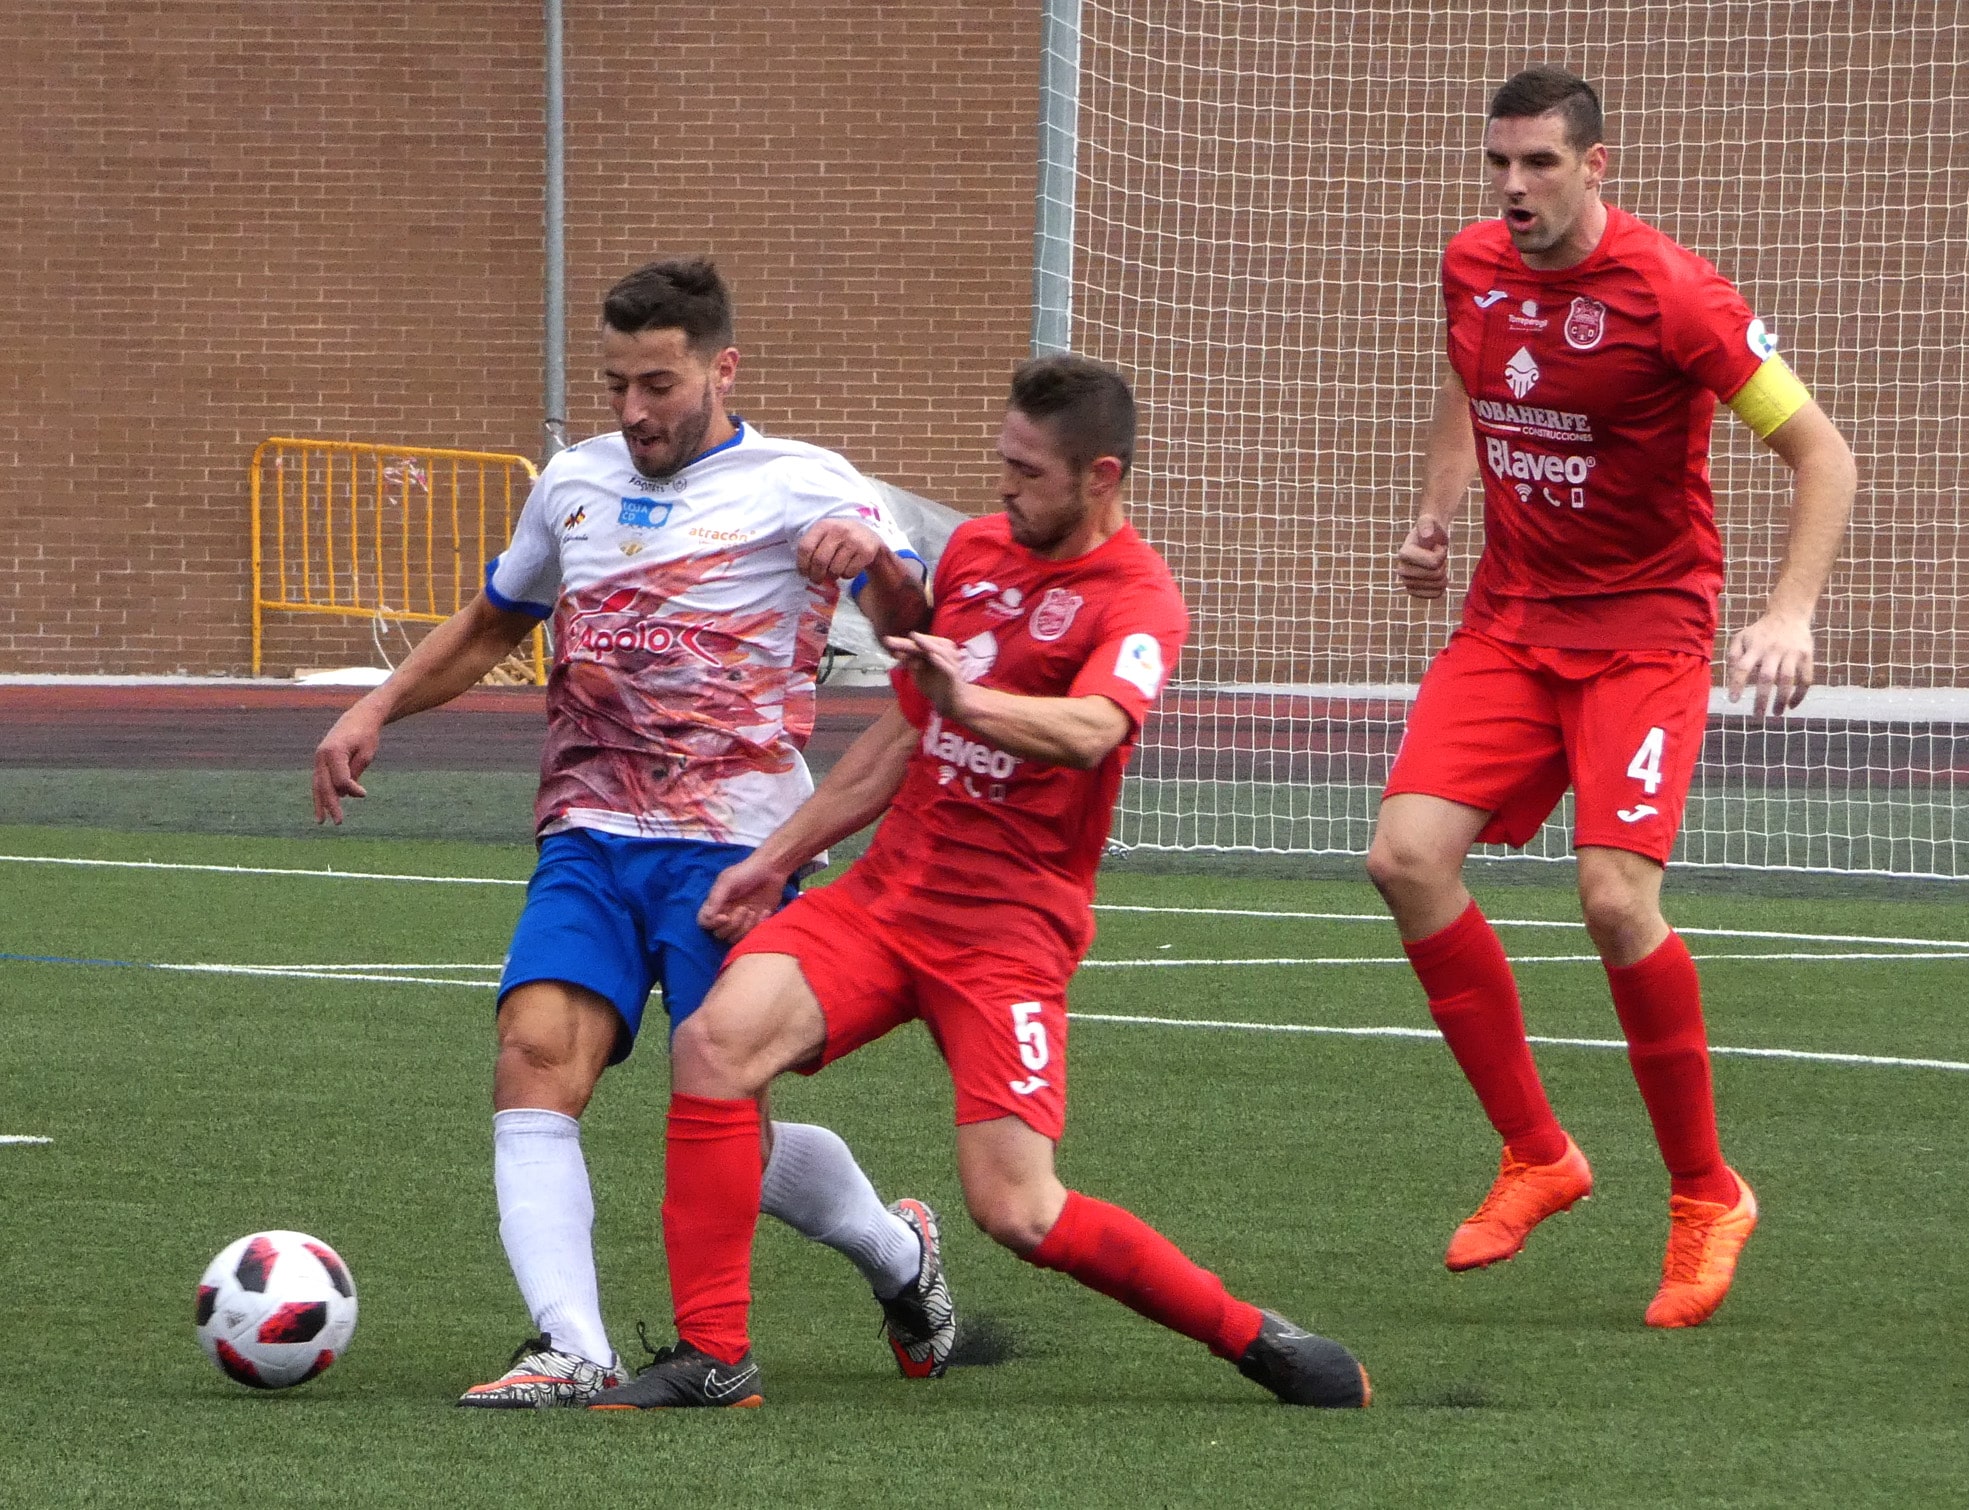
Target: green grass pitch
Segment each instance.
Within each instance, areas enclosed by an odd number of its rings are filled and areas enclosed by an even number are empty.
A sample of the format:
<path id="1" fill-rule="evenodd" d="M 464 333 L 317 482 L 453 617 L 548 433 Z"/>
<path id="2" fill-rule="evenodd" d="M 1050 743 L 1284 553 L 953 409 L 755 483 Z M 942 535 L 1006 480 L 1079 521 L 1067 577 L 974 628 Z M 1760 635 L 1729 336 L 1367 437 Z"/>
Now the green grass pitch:
<path id="1" fill-rule="evenodd" d="M 1244 1295 L 1349 1342 L 1374 1374 L 1375 1408 L 1345 1415 L 1286 1410 L 1198 1348 L 995 1248 L 964 1221 L 951 1161 L 948 1084 L 924 1033 L 913 1028 L 777 1097 L 780 1114 L 841 1130 L 887 1195 L 918 1194 L 943 1209 L 959 1308 L 994 1323 L 1011 1356 L 928 1384 L 897 1379 L 865 1289 L 839 1258 L 762 1223 L 753 1322 L 768 1404 L 748 1413 L 487 1416 L 451 1408 L 529 1329 L 498 1245 L 489 1164 L 490 992 L 482 988 L 148 970 L 12 958 L 0 963 L 0 1135 L 44 1135 L 48 1146 L 0 1145 L 0 1505 L 369 1506 L 661 1503 L 696 1505 L 1959 1505 L 1969 1501 L 1969 1165 L 1962 1156 L 1969 1073 L 1938 1068 L 1718 1055 L 1725 1149 L 1756 1186 L 1766 1212 L 1729 1303 L 1706 1329 L 1661 1335 L 1641 1326 L 1665 1238 L 1665 1183 L 1622 1055 L 1602 1047 L 1546 1046 L 1539 1053 L 1555 1102 L 1598 1171 L 1596 1198 L 1540 1230 L 1517 1262 L 1458 1278 L 1440 1268 L 1442 1244 L 1494 1172 L 1494 1143 L 1446 1053 L 1430 1040 L 1100 1021 L 1105 1016 L 1344 1027 L 1426 1027 L 1420 994 L 1399 964 L 1139 965 L 1085 970 L 1075 984 L 1065 1178 L 1152 1220 Z M 240 965 L 488 965 L 502 956 L 518 888 L 6 863 L 1 952 L 73 960 Z M 1969 957 L 1709 961 L 1703 966 L 1715 1044 L 1882 1057 L 1969 1060 Z M 237 1389 L 208 1366 L 191 1334 L 193 1286 L 207 1259 L 235 1235 L 280 1225 L 319 1233 L 350 1260 L 362 1317 L 348 1356 L 309 1386 L 269 1397 Z M 1375 914 L 1373 893 L 1359 882 L 1123 871 L 1103 883 L 1104 911 L 1096 960 L 1395 958 L 1386 924 L 1202 914 L 1200 908 Z M 658 1231 L 665 1066 L 647 1046 L 606 1080 L 587 1121 L 606 1315 L 632 1362 L 636 1319 L 666 1338 L 668 1308 Z M 5 827 L 3 854 L 522 878 L 531 857 L 523 846 L 347 838 L 321 841 Z M 1743 932 L 1969 938 L 1961 894 L 1760 897 L 1732 885 L 1677 891 L 1670 910 L 1700 956 L 1906 952 L 1904 946 L 1741 938 Z M 1560 958 L 1520 970 L 1533 1033 L 1604 1041 L 1618 1036 L 1598 966 Z M 1540 871 L 1484 895 L 1494 918 L 1576 918 L 1564 874 Z M 1511 925 L 1514 955 L 1586 954 L 1579 932 Z"/>

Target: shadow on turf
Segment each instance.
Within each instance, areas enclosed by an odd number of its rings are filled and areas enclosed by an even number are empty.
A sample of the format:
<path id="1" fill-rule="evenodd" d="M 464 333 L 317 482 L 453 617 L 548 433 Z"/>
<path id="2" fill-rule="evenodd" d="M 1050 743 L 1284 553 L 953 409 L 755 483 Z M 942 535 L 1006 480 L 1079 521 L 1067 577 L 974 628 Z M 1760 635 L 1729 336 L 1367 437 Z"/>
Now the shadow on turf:
<path id="1" fill-rule="evenodd" d="M 989 1314 L 981 1315 L 967 1313 L 960 1322 L 958 1335 L 948 1364 L 949 1368 L 997 1366 L 1027 1354 L 1019 1339 L 1007 1328 Z"/>

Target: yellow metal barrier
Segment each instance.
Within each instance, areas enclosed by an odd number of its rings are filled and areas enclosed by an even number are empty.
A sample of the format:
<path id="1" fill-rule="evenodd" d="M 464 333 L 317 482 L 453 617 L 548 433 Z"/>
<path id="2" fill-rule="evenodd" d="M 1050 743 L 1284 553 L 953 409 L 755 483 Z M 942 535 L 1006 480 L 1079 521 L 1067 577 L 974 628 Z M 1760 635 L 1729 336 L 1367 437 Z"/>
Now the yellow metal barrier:
<path id="1" fill-rule="evenodd" d="M 257 446 L 251 462 L 252 662 L 255 676 L 262 670 L 263 614 L 271 612 L 322 614 L 386 622 L 439 623 L 459 609 L 481 588 L 485 563 L 504 549 L 537 470 L 519 455 L 274 436 Z M 545 634 L 538 629 L 531 637 L 531 676 L 537 685 L 546 682 Z"/>

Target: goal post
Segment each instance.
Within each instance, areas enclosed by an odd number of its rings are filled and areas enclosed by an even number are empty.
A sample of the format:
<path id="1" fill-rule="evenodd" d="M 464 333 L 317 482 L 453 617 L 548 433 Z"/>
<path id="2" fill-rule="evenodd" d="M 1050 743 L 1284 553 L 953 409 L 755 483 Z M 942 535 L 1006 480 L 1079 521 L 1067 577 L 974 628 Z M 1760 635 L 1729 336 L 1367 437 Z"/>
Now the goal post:
<path id="1" fill-rule="evenodd" d="M 1818 620 L 1819 687 L 1791 717 L 1765 724 L 1718 703 L 1677 854 L 1684 863 L 1947 877 L 1969 876 L 1969 534 L 1956 481 L 1964 462 L 1965 320 L 1959 249 L 1969 242 L 1969 159 L 1952 148 L 1969 103 L 1969 23 L 1955 7 L 1741 3 L 1462 4 L 1447 0 L 1048 0 L 1048 61 L 1057 64 L 1055 14 L 1073 19 L 1072 184 L 1049 195 L 1070 216 L 1070 280 L 1055 338 L 1130 373 L 1144 408 L 1132 514 L 1173 567 L 1194 615 L 1191 647 L 1126 785 L 1115 836 L 1127 846 L 1360 854 L 1414 685 L 1453 623 L 1482 535 L 1474 494 L 1457 532 L 1451 598 L 1435 607 L 1410 601 L 1395 585 L 1391 559 L 1413 514 L 1422 428 L 1441 372 L 1440 252 L 1456 228 L 1487 213 L 1477 146 L 1489 92 L 1515 69 L 1545 61 L 1582 71 L 1604 94 L 1612 159 L 1607 196 L 1716 263 L 1779 334 L 1788 357 L 1853 444 L 1862 472 L 1856 522 Z M 1789 473 L 1721 410 L 1711 464 L 1728 564 L 1723 633 L 1755 617 L 1778 567 L 1789 505 Z M 1525 851 L 1552 859 L 1570 853 L 1564 811 Z"/>

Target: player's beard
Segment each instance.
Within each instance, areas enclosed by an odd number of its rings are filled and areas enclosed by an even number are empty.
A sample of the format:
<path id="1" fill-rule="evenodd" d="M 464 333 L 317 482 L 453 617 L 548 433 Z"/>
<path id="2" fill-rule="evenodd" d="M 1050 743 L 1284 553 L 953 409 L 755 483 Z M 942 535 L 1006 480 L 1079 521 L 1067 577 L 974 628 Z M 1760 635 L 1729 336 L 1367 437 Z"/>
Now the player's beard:
<path id="1" fill-rule="evenodd" d="M 1015 543 L 1031 551 L 1042 553 L 1058 546 L 1068 539 L 1085 520 L 1088 504 L 1082 489 L 1076 488 L 1076 507 L 1071 511 L 1038 520 L 1007 510 L 1009 531 Z"/>
<path id="2" fill-rule="evenodd" d="M 667 460 L 657 466 L 647 466 L 640 459 L 636 462 L 638 474 L 654 480 L 663 480 L 673 476 L 697 457 L 700 453 L 716 412 L 716 403 L 713 384 L 706 380 L 698 410 L 671 426 L 672 443 Z M 632 457 L 635 450 L 632 442 Z"/>

